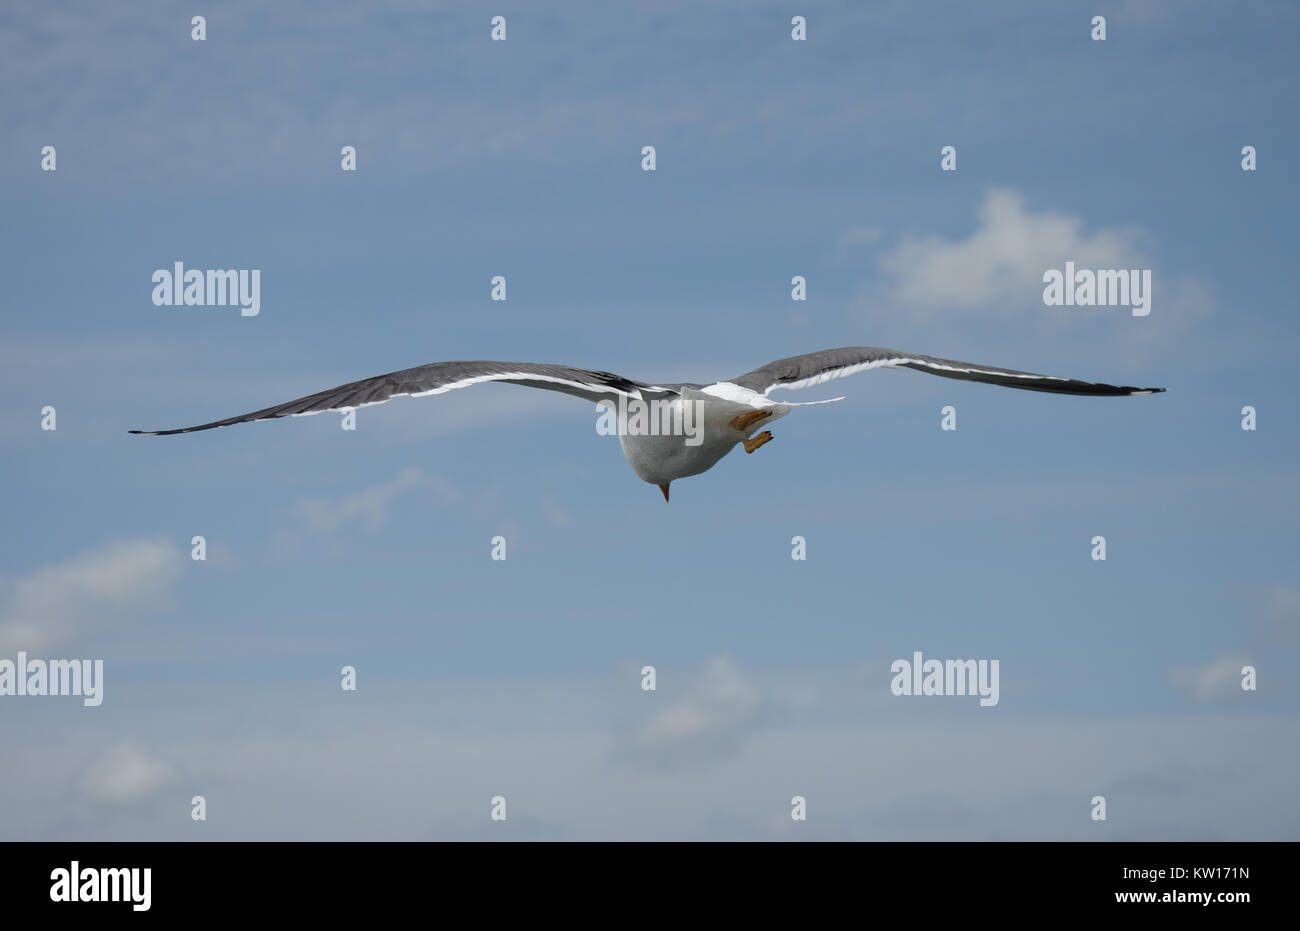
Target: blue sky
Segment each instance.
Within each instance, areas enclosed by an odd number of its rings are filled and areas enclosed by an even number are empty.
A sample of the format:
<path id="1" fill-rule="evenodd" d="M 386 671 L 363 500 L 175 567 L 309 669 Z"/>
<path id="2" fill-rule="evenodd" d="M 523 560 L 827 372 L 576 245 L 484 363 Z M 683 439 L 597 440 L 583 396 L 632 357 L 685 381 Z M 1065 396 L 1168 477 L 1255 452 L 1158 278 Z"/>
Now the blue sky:
<path id="1" fill-rule="evenodd" d="M 739 3 L 630 5 L 234 4 L 47 5 L 0 15 L 2 229 L 8 301 L 0 322 L 0 476 L 6 488 L 0 544 L 0 653 L 104 659 L 105 701 L 0 696 L 0 836 L 8 838 L 396 838 L 1296 839 L 1300 639 L 1294 289 L 1296 31 L 1300 14 L 1291 4 Z M 1095 380 L 1169 387 L 1157 398 L 1060 398 L 899 372 L 869 372 L 789 396 L 847 399 L 782 419 L 771 444 L 674 485 L 671 506 L 630 471 L 588 404 L 502 384 L 363 409 L 351 433 L 331 414 L 155 440 L 125 432 L 201 423 L 424 361 L 483 358 L 559 362 L 652 380 L 729 378 L 785 355 L 842 345 L 874 345 Z M 1153 270 L 1153 311 L 1044 307 L 1040 274 L 1065 262 Z M 178 260 L 193 268 L 260 268 L 262 312 L 153 306 L 151 273 Z M 1002 701 L 891 696 L 889 663 L 919 650 L 929 657 L 999 659 Z M 1259 691 L 1236 688 L 1243 663 L 1258 667 Z M 808 797 L 808 822 L 790 821 L 792 795 Z M 341 146 L 357 146 L 358 171 L 339 170 Z M 507 276 L 508 301 L 489 300 L 491 276 Z M 495 794 L 508 797 L 508 822 L 488 819 Z M 808 301 L 790 301 L 791 276 L 808 278 Z M 807 17 L 808 41 L 790 40 L 791 15 Z M 943 145 L 957 147 L 958 171 L 939 171 Z M 342 665 L 358 668 L 357 692 L 339 689 Z M 190 797 L 208 798 L 208 821 L 190 820 Z M 495 14 L 507 16 L 508 41 L 488 40 Z M 1092 16 L 1108 17 L 1106 42 L 1089 40 Z M 640 171 L 642 145 L 657 147 L 657 171 Z M 207 40 L 189 39 L 194 13 L 207 15 Z M 57 146 L 57 172 L 39 170 L 44 145 Z M 938 429 L 943 405 L 957 408 L 958 430 Z M 188 558 L 193 535 L 208 539 L 206 562 Z M 1104 825 L 1088 817 L 1096 794 L 1109 801 Z M 1089 558 L 1094 534 L 1107 536 L 1107 561 Z M 639 689 L 645 663 L 658 669 L 657 691 Z M 1242 146 L 1257 148 L 1258 171 L 1241 171 Z M 1258 430 L 1240 429 L 1242 406 L 1257 408 Z M 44 405 L 57 408 L 57 431 L 39 429 Z M 493 536 L 507 537 L 508 559 L 490 560 Z M 789 558 L 794 535 L 807 538 L 807 561 Z"/>

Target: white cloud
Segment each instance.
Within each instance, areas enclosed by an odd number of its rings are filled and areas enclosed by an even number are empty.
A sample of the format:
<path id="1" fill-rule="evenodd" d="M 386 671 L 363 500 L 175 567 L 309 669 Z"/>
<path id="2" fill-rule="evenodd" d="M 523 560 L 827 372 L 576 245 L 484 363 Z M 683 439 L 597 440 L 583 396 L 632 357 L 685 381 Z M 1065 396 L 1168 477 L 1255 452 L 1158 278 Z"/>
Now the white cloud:
<path id="1" fill-rule="evenodd" d="M 112 747 L 89 764 L 80 781 L 80 789 L 83 795 L 91 801 L 116 805 L 129 804 L 144 801 L 175 781 L 176 773 L 171 765 L 160 759 L 150 756 L 129 743 L 121 743 Z"/>
<path id="2" fill-rule="evenodd" d="M 168 605 L 170 585 L 179 574 L 184 555 L 174 542 L 163 540 L 117 540 L 57 564 L 44 567 L 8 584 L 0 615 L 0 651 L 24 650 L 35 654 L 110 625 L 116 619 L 142 611 L 159 609 Z"/>
<path id="3" fill-rule="evenodd" d="M 1029 212 L 1018 194 L 1008 190 L 990 189 L 979 209 L 979 225 L 967 239 L 953 240 L 938 236 L 905 239 L 894 251 L 882 257 L 881 266 L 891 280 L 890 297 L 901 306 L 920 311 L 1020 310 L 1035 305 L 1041 309 L 1042 275 L 1047 268 L 1062 268 L 1067 260 L 1081 268 L 1140 268 L 1151 267 L 1136 245 L 1136 231 L 1109 228 L 1085 235 L 1081 219 L 1057 212 Z"/>
<path id="4" fill-rule="evenodd" d="M 1237 657 L 1223 657 L 1204 666 L 1172 670 L 1169 675 L 1173 685 L 1185 694 L 1198 701 L 1209 702 L 1239 697 L 1244 694 L 1241 687 L 1243 666 L 1248 665 L 1250 661 Z"/>
<path id="5" fill-rule="evenodd" d="M 443 479 L 429 475 L 416 468 L 407 468 L 391 481 L 374 485 L 336 501 L 307 500 L 299 503 L 299 515 L 314 529 L 324 532 L 333 532 L 350 523 L 358 522 L 372 532 L 381 528 L 388 520 L 392 506 L 401 497 L 412 491 L 424 491 L 441 503 L 446 503 L 458 497 L 451 485 Z"/>
<path id="6" fill-rule="evenodd" d="M 761 702 L 757 689 L 745 682 L 740 672 L 731 659 L 723 656 L 709 662 L 696 682 L 683 697 L 649 718 L 641 727 L 636 737 L 637 749 L 661 759 L 708 756 L 734 749 L 739 738 L 757 717 Z M 665 683 L 659 682 L 659 694 L 663 693 Z"/>
<path id="7" fill-rule="evenodd" d="M 841 707 L 835 717 L 783 707 L 782 692 L 819 693 L 844 670 L 820 668 L 763 685 L 763 728 L 746 735 L 742 753 L 710 758 L 707 766 L 659 767 L 648 753 L 632 767 L 608 756 L 614 706 L 643 709 L 675 688 L 661 670 L 660 693 L 642 693 L 626 670 L 615 678 L 458 681 L 387 684 L 372 679 L 365 701 L 324 701 L 318 688 L 289 689 L 279 680 L 214 693 L 211 682 L 120 686 L 110 707 L 62 716 L 54 704 L 6 719 L 6 778 L 0 781 L 0 838 L 23 840 L 193 839 L 186 804 L 195 793 L 209 797 L 209 821 L 200 828 L 207 839 L 410 840 L 520 836 L 487 816 L 487 797 L 504 794 L 524 836 L 592 840 L 839 838 L 861 840 L 1278 840 L 1296 837 L 1300 822 L 1293 782 L 1298 757 L 1296 713 L 1121 715 L 1039 714 L 923 706 L 853 704 L 853 689 L 822 699 Z M 88 774 L 83 748 L 120 745 L 147 749 L 108 753 Z M 1107 794 L 1112 821 L 1091 822 L 1087 799 Z M 809 799 L 809 822 L 792 823 L 788 801 L 796 793 Z M 152 759 L 151 747 L 166 748 L 166 761 Z"/>

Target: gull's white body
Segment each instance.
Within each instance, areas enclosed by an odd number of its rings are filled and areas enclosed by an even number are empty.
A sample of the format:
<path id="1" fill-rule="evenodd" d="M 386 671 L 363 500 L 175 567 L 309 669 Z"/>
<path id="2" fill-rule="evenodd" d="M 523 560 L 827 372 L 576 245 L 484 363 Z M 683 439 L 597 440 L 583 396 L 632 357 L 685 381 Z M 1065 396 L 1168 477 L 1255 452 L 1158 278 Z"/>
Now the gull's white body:
<path id="1" fill-rule="evenodd" d="M 637 435 L 627 433 L 627 424 L 621 421 L 619 437 L 624 456 L 638 476 L 648 483 L 664 486 L 677 479 L 699 474 L 711 468 L 739 444 L 761 428 L 767 426 L 801 404 L 777 402 L 757 392 L 728 383 L 720 383 L 697 390 L 682 386 L 679 397 L 666 402 L 673 406 L 674 423 L 683 423 L 682 405 L 695 405 L 692 422 L 700 427 L 700 443 L 691 446 L 686 435 Z M 768 411 L 768 416 L 746 429 L 737 429 L 731 422 L 738 417 L 756 411 Z"/>

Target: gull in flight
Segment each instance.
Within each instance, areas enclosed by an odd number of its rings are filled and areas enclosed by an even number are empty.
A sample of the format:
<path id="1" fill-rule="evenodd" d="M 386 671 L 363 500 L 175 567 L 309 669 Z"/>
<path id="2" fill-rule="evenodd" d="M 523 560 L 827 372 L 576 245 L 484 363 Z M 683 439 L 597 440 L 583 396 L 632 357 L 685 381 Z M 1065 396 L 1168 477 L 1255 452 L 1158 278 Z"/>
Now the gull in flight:
<path id="1" fill-rule="evenodd" d="M 640 478 L 659 487 L 667 502 L 671 481 L 707 471 L 739 444 L 751 454 L 773 438 L 769 430 L 754 434 L 799 406 L 840 401 L 784 402 L 769 397 L 774 389 L 800 389 L 869 369 L 902 367 L 946 377 L 1056 394 L 1103 396 L 1148 395 L 1166 390 L 1105 384 L 944 359 L 874 347 L 845 347 L 785 358 L 731 379 L 708 384 L 682 383 L 651 384 L 609 373 L 549 364 L 484 361 L 453 361 L 428 364 L 356 381 L 258 411 L 181 429 L 128 432 L 147 435 L 175 435 L 249 422 L 359 408 L 403 396 L 422 397 L 492 381 L 562 392 L 618 410 L 619 438 L 626 459 Z M 629 413 L 639 405 L 659 409 L 658 425 L 694 425 L 696 429 L 628 429 Z"/>

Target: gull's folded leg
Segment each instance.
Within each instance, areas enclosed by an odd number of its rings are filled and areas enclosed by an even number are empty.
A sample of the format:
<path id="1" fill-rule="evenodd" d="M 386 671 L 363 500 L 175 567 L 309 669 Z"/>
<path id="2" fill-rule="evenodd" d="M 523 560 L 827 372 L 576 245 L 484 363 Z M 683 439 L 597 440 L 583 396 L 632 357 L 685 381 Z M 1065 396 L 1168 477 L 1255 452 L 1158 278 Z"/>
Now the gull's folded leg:
<path id="1" fill-rule="evenodd" d="M 752 453 L 759 448 L 774 438 L 770 431 L 764 431 L 753 438 L 744 439 L 743 443 L 746 453 Z"/>
<path id="2" fill-rule="evenodd" d="M 746 432 L 757 423 L 771 415 L 771 410 L 755 410 L 736 416 L 729 421 L 730 425 L 740 432 Z"/>

